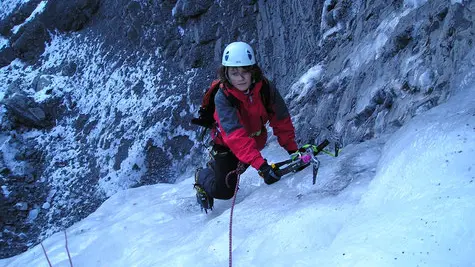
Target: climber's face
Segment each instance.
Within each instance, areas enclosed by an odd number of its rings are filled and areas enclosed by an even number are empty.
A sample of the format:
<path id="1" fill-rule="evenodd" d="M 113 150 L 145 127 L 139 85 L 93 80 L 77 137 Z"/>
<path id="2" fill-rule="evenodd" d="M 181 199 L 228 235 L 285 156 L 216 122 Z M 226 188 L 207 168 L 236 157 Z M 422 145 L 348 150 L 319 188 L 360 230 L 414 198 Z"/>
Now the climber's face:
<path id="1" fill-rule="evenodd" d="M 250 72 L 241 67 L 229 67 L 227 70 L 227 76 L 229 80 L 230 83 L 236 88 L 241 91 L 245 91 L 250 87 L 251 83 L 251 76 L 252 76 Z"/>

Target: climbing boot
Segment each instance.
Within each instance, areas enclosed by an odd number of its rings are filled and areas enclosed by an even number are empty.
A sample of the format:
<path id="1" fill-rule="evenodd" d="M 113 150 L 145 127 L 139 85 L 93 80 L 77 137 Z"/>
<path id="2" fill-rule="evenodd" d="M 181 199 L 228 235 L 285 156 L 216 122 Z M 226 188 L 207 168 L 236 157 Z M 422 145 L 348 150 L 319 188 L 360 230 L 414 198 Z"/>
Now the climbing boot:
<path id="1" fill-rule="evenodd" d="M 201 209 L 202 211 L 204 210 L 206 214 L 207 213 L 207 209 L 212 210 L 214 202 L 214 199 L 208 195 L 204 189 L 198 182 L 198 177 L 199 173 L 202 169 L 203 168 L 198 168 L 195 173 L 195 181 L 194 188 L 196 191 L 197 203 L 200 204 Z"/>

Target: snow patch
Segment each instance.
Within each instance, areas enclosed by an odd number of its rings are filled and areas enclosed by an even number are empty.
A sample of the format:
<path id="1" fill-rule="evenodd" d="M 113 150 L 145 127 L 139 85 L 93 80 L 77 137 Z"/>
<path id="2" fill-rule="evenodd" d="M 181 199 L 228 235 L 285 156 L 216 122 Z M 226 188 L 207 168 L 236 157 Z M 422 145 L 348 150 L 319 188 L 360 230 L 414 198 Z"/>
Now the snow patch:
<path id="1" fill-rule="evenodd" d="M 309 92 L 309 91 L 313 89 L 315 84 L 320 80 L 323 74 L 323 66 L 321 65 L 316 65 L 308 70 L 305 74 L 300 77 L 299 81 L 293 84 L 289 92 L 286 97 L 289 98 L 293 97 L 297 97 L 296 101 L 299 101 L 306 96 Z"/>
<path id="2" fill-rule="evenodd" d="M 2 185 L 4 186 L 1 186 L 2 190 L 2 192 L 5 198 L 8 198 L 11 192 L 12 191 L 9 191 L 6 185 Z"/>
<path id="3" fill-rule="evenodd" d="M 88 121 L 95 124 L 89 130 L 86 143 L 97 145 L 94 153 L 101 173 L 100 188 L 109 196 L 136 183 L 146 170 L 143 152 L 146 140 L 153 139 L 155 145 L 163 145 L 163 138 L 173 138 L 174 132 L 169 132 L 172 118 L 168 117 L 157 123 L 144 127 L 150 117 L 163 116 L 163 112 L 175 112 L 184 96 L 169 93 L 176 89 L 176 80 L 194 76 L 197 71 L 186 71 L 183 76 L 169 79 L 166 84 L 161 85 L 164 68 L 160 63 L 160 55 L 155 54 L 136 62 L 134 58 L 127 55 L 112 55 L 102 44 L 100 39 L 90 40 L 74 33 L 67 36 L 54 33 L 42 56 L 43 64 L 41 68 L 45 69 L 61 67 L 66 62 L 74 62 L 82 74 L 70 77 L 56 76 L 48 77 L 52 83 L 35 94 L 35 101 L 43 101 L 52 95 L 65 95 L 74 103 L 81 114 L 88 114 Z M 47 170 L 53 172 L 50 176 L 58 187 L 62 187 L 71 181 L 64 181 L 64 172 L 72 180 L 83 176 L 87 170 L 81 166 L 79 158 L 75 151 L 80 150 L 74 145 L 75 133 L 78 129 L 73 129 L 74 122 L 59 122 L 62 128 L 56 127 L 49 136 L 61 135 L 58 148 L 50 148 L 58 152 L 55 158 L 56 164 L 66 165 L 55 172 L 55 165 Z M 127 157 L 120 163 L 120 167 L 117 171 L 116 153 L 121 145 L 120 139 L 137 140 L 128 148 Z"/>
<path id="4" fill-rule="evenodd" d="M 27 218 L 27 222 L 29 223 L 33 223 L 36 218 L 37 218 L 39 213 L 39 209 L 37 208 L 33 208 L 35 209 L 30 210 Z"/>
<path id="5" fill-rule="evenodd" d="M 5 38 L 2 36 L 0 36 L 0 50 L 4 48 L 5 47 L 9 46 L 9 40 Z"/>
<path id="6" fill-rule="evenodd" d="M 0 3 L 0 20 L 4 19 L 6 17 L 12 12 L 16 9 L 15 8 L 20 6 L 24 4 L 29 2 L 31 0 L 1 0 Z"/>
<path id="7" fill-rule="evenodd" d="M 178 26 L 178 31 L 181 37 L 183 37 L 185 33 L 185 30 L 180 26 Z"/>
<path id="8" fill-rule="evenodd" d="M 352 53 L 348 57 L 349 61 L 350 60 L 352 72 L 356 71 L 360 66 L 367 63 L 380 57 L 383 50 L 383 48 L 386 44 L 391 34 L 397 26 L 401 18 L 405 16 L 411 12 L 411 9 L 406 9 L 403 13 L 396 15 L 393 14 L 388 18 L 382 21 L 380 25 L 377 28 L 375 32 L 369 34 L 362 43 L 356 46 Z"/>
<path id="9" fill-rule="evenodd" d="M 338 23 L 337 25 L 329 29 L 323 33 L 322 38 L 320 41 L 320 45 L 321 44 L 325 41 L 324 40 L 328 38 L 328 36 L 329 36 L 341 30 L 342 28 L 341 23 Z"/>
<path id="10" fill-rule="evenodd" d="M 44 204 L 43 202 L 42 208 L 47 210 L 48 209 L 52 206 L 51 205 L 49 202 L 45 202 Z"/>
<path id="11" fill-rule="evenodd" d="M 10 143 L 10 137 L 4 139 L 3 142 L 0 146 L 0 151 L 1 151 L 3 155 L 3 159 L 5 166 L 6 167 L 15 175 L 19 175 L 23 174 L 26 167 L 25 163 L 21 161 L 19 161 L 15 159 L 16 152 L 19 149 L 15 147 L 15 143 Z"/>
<path id="12" fill-rule="evenodd" d="M 38 5 L 28 18 L 21 24 L 17 25 L 12 28 L 12 33 L 15 34 L 16 34 L 21 27 L 26 24 L 32 20 L 39 14 L 43 12 L 45 8 L 48 1 L 47 0 L 40 2 Z"/>
<path id="13" fill-rule="evenodd" d="M 172 15 L 174 18 L 177 12 L 177 6 L 175 3 L 175 5 L 172 9 Z"/>
<path id="14" fill-rule="evenodd" d="M 403 2 L 404 7 L 411 8 L 411 9 L 420 7 L 421 6 L 427 2 L 427 0 L 404 0 L 404 4 Z"/>

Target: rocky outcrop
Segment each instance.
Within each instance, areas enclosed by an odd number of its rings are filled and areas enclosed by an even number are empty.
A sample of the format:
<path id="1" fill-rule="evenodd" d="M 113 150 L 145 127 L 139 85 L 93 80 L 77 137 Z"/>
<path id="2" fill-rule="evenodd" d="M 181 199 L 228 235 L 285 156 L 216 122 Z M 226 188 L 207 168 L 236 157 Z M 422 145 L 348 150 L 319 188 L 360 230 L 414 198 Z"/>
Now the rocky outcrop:
<path id="1" fill-rule="evenodd" d="M 403 1 L 394 1 L 388 5 L 379 1 L 334 1 L 324 3 L 292 1 L 260 1 L 258 21 L 259 39 L 258 50 L 264 66 L 269 69 L 281 90 L 288 93 L 293 115 L 298 116 L 298 131 L 301 142 L 326 137 L 346 144 L 370 139 L 395 130 L 412 117 L 443 102 L 458 85 L 453 83 L 459 70 L 456 65 L 461 66 L 467 62 L 467 54 L 471 52 L 470 44 L 474 41 L 469 32 L 474 21 L 468 4 L 439 1 L 416 2 L 404 5 Z M 307 80 L 296 81 L 305 72 Z"/>
<path id="2" fill-rule="evenodd" d="M 0 20 L 0 35 L 9 38 L 14 34 L 14 27 L 21 24 L 26 21 L 41 2 L 43 0 L 31 0 L 23 4 L 19 4 L 15 10 L 15 11 L 7 15 L 4 19 Z"/>
<path id="3" fill-rule="evenodd" d="M 12 121 L 21 125 L 28 128 L 44 128 L 52 126 L 51 117 L 49 120 L 44 110 L 32 99 L 24 95 L 20 94 L 16 94 L 11 97 L 5 100 L 4 103 Z"/>
<path id="4" fill-rule="evenodd" d="M 9 248 L 4 250 L 0 250 L 0 257 L 4 258 L 25 250 L 28 248 L 27 244 L 31 239 L 30 235 L 38 236 L 41 232 L 42 225 L 45 221 L 39 213 L 47 199 L 49 186 L 46 182 L 41 180 L 41 173 L 44 168 L 44 153 L 35 147 L 35 143 L 30 140 L 23 139 L 22 136 L 12 132 L 7 136 L 2 135 L 2 140 L 5 141 L 2 148 L 8 153 L 13 150 L 17 152 L 13 155 L 6 155 L 0 152 L 0 214 L 0 229 L 2 229 L 0 236 L 0 244 L 2 248 Z M 8 164 L 6 158 L 14 156 L 15 164 Z M 7 149 L 9 146 L 12 150 Z"/>
<path id="5" fill-rule="evenodd" d="M 16 10 L 4 19 L 0 21 L 0 34 L 8 38 L 10 45 L 0 50 L 0 67 L 7 66 L 13 59 L 17 58 L 21 59 L 30 64 L 36 63 L 39 57 L 44 51 L 45 47 L 45 43 L 50 41 L 50 32 L 58 31 L 62 32 L 79 31 L 87 24 L 99 7 L 99 0 L 82 0 L 66 1 L 54 0 L 50 1 L 32 0 L 23 5 L 19 5 Z"/>
<path id="6" fill-rule="evenodd" d="M 40 20 L 48 30 L 58 30 L 63 32 L 78 31 L 83 29 L 97 11 L 99 7 L 100 0 L 73 0 L 69 1 L 53 0 L 49 0 L 45 7 L 45 11 L 41 14 Z"/>

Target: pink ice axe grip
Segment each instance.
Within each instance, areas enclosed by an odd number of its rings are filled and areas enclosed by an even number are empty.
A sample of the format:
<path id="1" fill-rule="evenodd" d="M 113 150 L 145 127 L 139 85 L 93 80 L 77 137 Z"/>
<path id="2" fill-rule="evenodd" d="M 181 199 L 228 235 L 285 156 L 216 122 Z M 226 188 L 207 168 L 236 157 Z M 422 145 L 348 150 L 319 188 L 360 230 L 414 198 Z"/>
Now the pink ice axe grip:
<path id="1" fill-rule="evenodd" d="M 309 163 L 311 160 L 311 155 L 307 154 L 300 157 L 300 159 L 305 163 Z"/>

